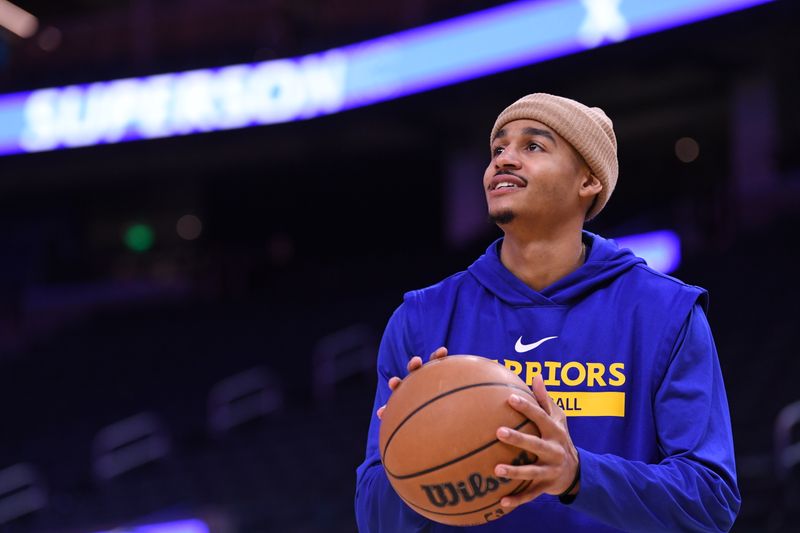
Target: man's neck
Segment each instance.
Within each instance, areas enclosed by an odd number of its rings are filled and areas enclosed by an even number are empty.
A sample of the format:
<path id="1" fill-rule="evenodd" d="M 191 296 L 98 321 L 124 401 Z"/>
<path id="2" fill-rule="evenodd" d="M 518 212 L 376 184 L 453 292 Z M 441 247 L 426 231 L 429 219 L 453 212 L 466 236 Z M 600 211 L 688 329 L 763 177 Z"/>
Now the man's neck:
<path id="1" fill-rule="evenodd" d="M 585 260 L 585 253 L 580 230 L 569 229 L 558 233 L 552 233 L 545 237 L 534 237 L 530 235 L 521 236 L 512 231 L 506 231 L 500 253 L 500 259 L 503 265 L 518 278 L 538 292 L 579 268 Z"/>

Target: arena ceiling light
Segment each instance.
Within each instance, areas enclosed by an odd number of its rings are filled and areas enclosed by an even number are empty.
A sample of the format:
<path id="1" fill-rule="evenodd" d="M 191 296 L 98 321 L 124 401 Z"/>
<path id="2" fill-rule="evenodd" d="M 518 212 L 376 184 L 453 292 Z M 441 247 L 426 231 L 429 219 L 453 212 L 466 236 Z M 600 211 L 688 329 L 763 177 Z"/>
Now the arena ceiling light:
<path id="1" fill-rule="evenodd" d="M 652 232 L 619 237 L 614 239 L 621 248 L 627 248 L 631 250 L 638 256 L 644 259 L 651 268 L 660 272 L 667 274 L 674 272 L 681 264 L 681 240 L 676 232 L 669 230 L 661 230 Z"/>
<path id="2" fill-rule="evenodd" d="M 650 0 L 588 0 L 526 1 L 516 2 L 356 44 L 296 58 L 37 90 L 0 96 L 0 155 L 159 138 L 301 120 L 380 102 L 629 39 L 762 4 L 773 0 L 671 0 L 663 3 Z"/>

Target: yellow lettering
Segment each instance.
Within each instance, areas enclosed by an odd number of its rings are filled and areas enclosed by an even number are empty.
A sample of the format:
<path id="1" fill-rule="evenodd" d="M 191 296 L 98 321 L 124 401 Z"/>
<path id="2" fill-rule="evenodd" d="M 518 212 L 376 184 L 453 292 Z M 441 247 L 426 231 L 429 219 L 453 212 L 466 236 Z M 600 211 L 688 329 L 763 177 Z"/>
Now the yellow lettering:
<path id="1" fill-rule="evenodd" d="M 568 417 L 577 416 L 602 416 L 625 417 L 625 392 L 550 392 L 549 394 L 558 406 L 563 410 Z"/>
<path id="2" fill-rule="evenodd" d="M 624 384 L 626 380 L 625 376 L 622 372 L 624 369 L 624 363 L 612 363 L 609 368 L 610 373 L 614 376 L 614 379 L 609 379 L 609 385 L 620 386 Z"/>
<path id="3" fill-rule="evenodd" d="M 589 387 L 605 387 L 610 386 L 619 387 L 625 384 L 627 379 L 625 373 L 625 363 L 620 362 L 612 363 L 607 367 L 604 363 L 596 362 L 586 362 L 572 361 L 564 363 L 557 361 L 524 361 L 524 380 L 527 385 L 532 386 L 535 375 L 542 375 L 545 386 L 556 386 L 563 385 L 573 387 L 585 383 Z M 495 362 L 504 366 L 518 376 L 523 377 L 523 363 L 513 359 L 491 359 Z"/>
<path id="4" fill-rule="evenodd" d="M 527 386 L 532 386 L 534 376 L 541 374 L 542 366 L 540 362 L 536 361 L 530 361 L 526 363 L 526 377 L 525 381 Z"/>
<path id="5" fill-rule="evenodd" d="M 519 376 L 522 371 L 522 364 L 517 361 L 506 359 L 505 362 L 505 367 L 513 372 Z"/>
<path id="6" fill-rule="evenodd" d="M 602 376 L 603 376 L 605 372 L 605 368 L 604 364 L 600 363 L 592 363 L 587 363 L 588 371 L 587 385 L 590 387 L 594 386 L 595 382 L 596 382 L 601 386 L 605 387 L 606 385 L 605 381 Z"/>
<path id="7" fill-rule="evenodd" d="M 568 386 L 575 386 L 583 382 L 586 377 L 586 370 L 583 364 L 574 361 L 568 363 L 561 368 L 561 381 Z M 574 379 L 569 377 L 569 371 L 574 368 L 578 370 L 578 375 Z"/>
<path id="8" fill-rule="evenodd" d="M 560 383 L 556 376 L 559 368 L 561 367 L 561 363 L 554 361 L 545 361 L 545 366 L 547 369 L 547 376 L 544 381 L 544 385 L 560 385 Z"/>

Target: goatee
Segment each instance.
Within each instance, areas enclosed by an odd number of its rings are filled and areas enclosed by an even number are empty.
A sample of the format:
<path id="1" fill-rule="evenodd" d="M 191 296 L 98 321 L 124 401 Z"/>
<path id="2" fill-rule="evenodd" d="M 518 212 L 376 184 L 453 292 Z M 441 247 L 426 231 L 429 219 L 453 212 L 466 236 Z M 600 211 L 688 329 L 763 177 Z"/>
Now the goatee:
<path id="1" fill-rule="evenodd" d="M 508 224 L 514 220 L 515 214 L 510 210 L 506 210 L 496 213 L 489 213 L 489 220 L 494 223 L 500 225 Z"/>

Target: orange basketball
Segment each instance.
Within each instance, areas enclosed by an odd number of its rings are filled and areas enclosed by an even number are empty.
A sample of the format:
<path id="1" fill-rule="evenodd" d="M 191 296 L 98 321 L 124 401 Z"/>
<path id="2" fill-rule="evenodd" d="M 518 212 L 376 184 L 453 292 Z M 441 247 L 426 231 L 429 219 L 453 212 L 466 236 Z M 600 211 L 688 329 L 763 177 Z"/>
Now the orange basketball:
<path id="1" fill-rule="evenodd" d="M 501 425 L 531 434 L 540 435 L 534 423 L 508 405 L 507 398 L 513 393 L 532 396 L 531 391 L 519 377 L 504 367 L 486 358 L 469 355 L 453 355 L 428 363 L 405 378 L 391 396 L 382 417 L 380 432 L 380 447 L 382 460 L 388 479 L 399 496 L 415 511 L 432 520 L 446 524 L 462 526 L 482 524 L 502 517 L 510 511 L 501 507 L 500 501 L 503 496 L 522 492 L 530 485 L 530 481 L 499 478 L 493 473 L 497 464 L 530 464 L 536 461 L 536 456 L 498 440 L 495 433 Z"/>

